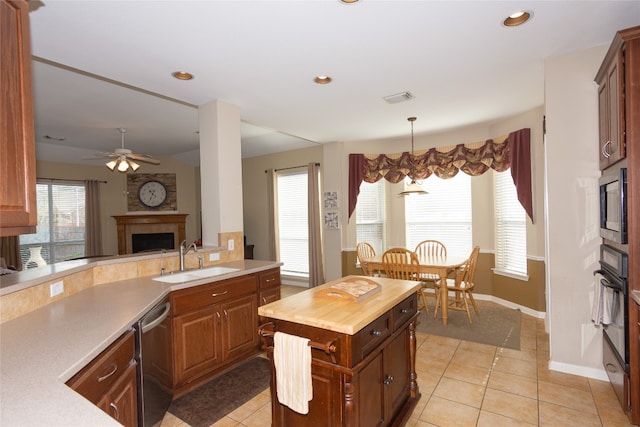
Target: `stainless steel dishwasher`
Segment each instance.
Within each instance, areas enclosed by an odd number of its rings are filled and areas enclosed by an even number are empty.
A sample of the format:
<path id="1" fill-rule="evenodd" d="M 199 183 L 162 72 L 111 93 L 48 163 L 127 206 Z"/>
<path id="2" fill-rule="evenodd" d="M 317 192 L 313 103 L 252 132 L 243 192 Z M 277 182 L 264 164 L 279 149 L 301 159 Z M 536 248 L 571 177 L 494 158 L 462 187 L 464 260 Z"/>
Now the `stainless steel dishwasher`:
<path id="1" fill-rule="evenodd" d="M 160 424 L 173 398 L 172 367 L 172 349 L 170 309 L 170 305 L 168 297 L 141 318 L 135 326 L 137 331 L 136 354 L 139 368 L 138 375 L 138 425 L 146 427 L 156 426 Z"/>

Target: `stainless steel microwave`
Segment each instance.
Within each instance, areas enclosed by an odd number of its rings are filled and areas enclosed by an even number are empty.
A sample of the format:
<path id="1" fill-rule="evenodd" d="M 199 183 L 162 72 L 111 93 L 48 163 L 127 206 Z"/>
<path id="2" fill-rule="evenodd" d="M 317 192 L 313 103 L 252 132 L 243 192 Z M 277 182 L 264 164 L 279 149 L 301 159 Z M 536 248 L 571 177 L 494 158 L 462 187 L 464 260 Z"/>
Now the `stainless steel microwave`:
<path id="1" fill-rule="evenodd" d="M 627 205 L 626 201 L 627 181 L 627 168 L 620 168 L 617 173 L 609 175 L 602 176 L 599 181 L 600 207 L 600 236 L 605 239 L 613 241 L 622 244 L 627 244 Z"/>

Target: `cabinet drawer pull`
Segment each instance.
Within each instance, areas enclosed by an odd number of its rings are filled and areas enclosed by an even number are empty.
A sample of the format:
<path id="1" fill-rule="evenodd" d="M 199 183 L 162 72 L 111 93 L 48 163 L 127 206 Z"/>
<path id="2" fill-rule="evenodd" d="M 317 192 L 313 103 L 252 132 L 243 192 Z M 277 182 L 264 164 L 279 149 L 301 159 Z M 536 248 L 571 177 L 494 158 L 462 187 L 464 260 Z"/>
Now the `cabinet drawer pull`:
<path id="1" fill-rule="evenodd" d="M 394 381 L 394 377 L 392 375 L 388 375 L 383 382 L 385 385 L 389 385 Z"/>
<path id="2" fill-rule="evenodd" d="M 265 280 L 266 283 L 270 283 L 275 281 L 277 279 L 273 278 L 269 278 Z"/>
<path id="3" fill-rule="evenodd" d="M 117 365 L 114 364 L 111 372 L 110 372 L 103 376 L 98 378 L 98 382 L 102 382 L 115 374 L 118 368 L 117 369 Z"/>
<path id="4" fill-rule="evenodd" d="M 213 297 L 221 296 L 227 294 L 228 292 L 228 290 L 224 290 L 226 291 L 218 293 L 213 293 L 212 296 Z"/>
<path id="5" fill-rule="evenodd" d="M 112 410 L 113 410 L 114 414 L 114 418 L 117 420 L 119 420 L 119 412 L 117 407 L 113 402 L 109 405 Z"/>
<path id="6" fill-rule="evenodd" d="M 608 149 L 608 145 L 609 147 L 611 145 L 611 141 L 609 139 L 602 147 L 602 151 L 603 157 L 608 158 L 612 155 Z"/>
<path id="7" fill-rule="evenodd" d="M 223 309 L 225 320 L 226 322 L 228 319 L 228 313 L 226 309 Z"/>
<path id="8" fill-rule="evenodd" d="M 410 310 L 407 308 L 402 308 L 401 311 L 402 314 L 406 314 L 409 313 Z"/>
<path id="9" fill-rule="evenodd" d="M 262 297 L 262 301 L 264 305 L 265 304 L 267 303 L 266 298 L 267 297 Z"/>
<path id="10" fill-rule="evenodd" d="M 376 329 L 372 331 L 371 334 L 377 337 L 381 336 L 382 334 L 383 333 L 379 330 Z"/>

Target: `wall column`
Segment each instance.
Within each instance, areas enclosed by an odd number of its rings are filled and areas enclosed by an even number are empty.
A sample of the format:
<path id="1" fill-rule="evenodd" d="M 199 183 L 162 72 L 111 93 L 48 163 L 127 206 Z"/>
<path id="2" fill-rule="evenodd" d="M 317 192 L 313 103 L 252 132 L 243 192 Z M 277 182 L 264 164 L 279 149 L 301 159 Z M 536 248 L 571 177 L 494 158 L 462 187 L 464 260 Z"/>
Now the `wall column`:
<path id="1" fill-rule="evenodd" d="M 240 111 L 238 107 L 216 100 L 199 107 L 200 164 L 201 180 L 202 220 L 202 230 L 203 246 L 218 246 L 227 242 L 219 242 L 219 233 L 243 232 L 243 216 Z M 240 241 L 234 243 L 238 248 L 242 248 L 244 244 Z"/>

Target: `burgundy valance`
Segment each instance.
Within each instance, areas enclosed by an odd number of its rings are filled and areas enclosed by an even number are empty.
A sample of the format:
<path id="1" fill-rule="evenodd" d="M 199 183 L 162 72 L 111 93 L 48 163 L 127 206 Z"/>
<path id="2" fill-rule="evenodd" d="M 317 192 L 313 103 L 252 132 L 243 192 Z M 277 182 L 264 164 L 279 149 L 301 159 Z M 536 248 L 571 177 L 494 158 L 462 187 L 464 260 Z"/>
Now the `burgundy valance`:
<path id="1" fill-rule="evenodd" d="M 460 170 L 472 176 L 482 175 L 490 168 L 502 173 L 511 166 L 511 173 L 517 192 L 519 201 L 533 222 L 533 211 L 531 177 L 530 128 L 524 128 L 511 133 L 499 143 L 491 139 L 476 148 L 470 148 L 461 143 L 449 151 L 441 152 L 436 148 L 432 148 L 425 152 L 412 155 L 408 152 L 404 152 L 398 157 L 394 158 L 384 154 L 375 155 L 349 154 L 349 218 L 354 213 L 361 182 L 374 183 L 383 178 L 392 183 L 400 182 L 407 176 L 421 181 L 434 174 L 440 178 L 447 179 L 455 176 Z"/>

